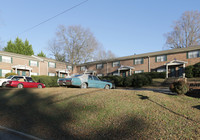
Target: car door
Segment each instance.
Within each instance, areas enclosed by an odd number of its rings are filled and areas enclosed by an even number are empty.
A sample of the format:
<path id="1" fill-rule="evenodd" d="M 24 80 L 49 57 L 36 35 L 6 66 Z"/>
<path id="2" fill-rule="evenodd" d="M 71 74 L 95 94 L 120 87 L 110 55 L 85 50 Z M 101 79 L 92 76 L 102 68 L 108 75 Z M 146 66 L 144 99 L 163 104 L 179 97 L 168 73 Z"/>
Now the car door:
<path id="1" fill-rule="evenodd" d="M 105 83 L 100 80 L 99 79 L 98 77 L 94 76 L 93 77 L 94 83 L 94 87 L 97 88 L 104 88 L 105 87 Z"/>
<path id="2" fill-rule="evenodd" d="M 89 88 L 94 87 L 95 87 L 95 84 L 92 76 L 90 75 L 88 75 L 88 86 Z"/>
<path id="3" fill-rule="evenodd" d="M 26 83 L 26 88 L 36 88 L 37 87 L 37 83 L 34 82 L 31 77 L 26 77 L 26 80 L 25 85 Z"/>

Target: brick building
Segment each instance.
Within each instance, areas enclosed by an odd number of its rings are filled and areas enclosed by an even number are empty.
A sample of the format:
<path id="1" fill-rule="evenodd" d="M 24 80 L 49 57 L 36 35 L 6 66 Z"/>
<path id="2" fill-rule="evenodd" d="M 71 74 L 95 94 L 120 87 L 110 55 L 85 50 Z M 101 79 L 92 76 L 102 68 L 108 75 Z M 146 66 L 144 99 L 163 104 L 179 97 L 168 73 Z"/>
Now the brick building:
<path id="1" fill-rule="evenodd" d="M 44 75 L 55 76 L 64 77 L 68 75 L 72 70 L 70 65 L 66 63 L 60 62 L 53 59 L 35 56 L 34 55 L 30 56 L 12 53 L 8 52 L 0 51 L 0 77 L 4 77 L 6 73 L 13 72 L 18 74 L 19 75 L 27 76 L 36 75 Z"/>
<path id="2" fill-rule="evenodd" d="M 157 72 L 166 72 L 166 77 L 183 77 L 185 76 L 184 71 L 185 67 L 189 65 L 193 65 L 199 62 L 200 62 L 200 46 L 193 46 L 195 47 L 183 48 L 173 49 L 142 54 L 134 55 L 107 60 L 91 62 L 82 64 L 81 65 L 77 65 L 77 73 L 83 73 L 86 69 L 100 76 L 103 75 L 120 75 L 125 77 L 126 76 L 131 75 L 135 73 L 148 72 L 156 71 Z"/>
<path id="3" fill-rule="evenodd" d="M 106 60 L 90 62 L 78 65 L 73 68 L 70 64 L 62 62 L 57 61 L 53 59 L 35 56 L 34 55 L 30 56 L 1 51 L 0 52 L 0 77 L 4 77 L 6 73 L 10 72 L 14 72 L 20 75 L 28 75 L 26 76 L 35 75 L 45 75 L 63 77 L 67 76 L 68 74 L 83 73 L 87 70 L 88 74 L 89 73 L 95 74 L 99 76 L 110 75 L 117 75 L 126 76 L 131 75 L 135 73 L 148 72 L 156 71 L 157 72 L 166 72 L 166 77 L 185 77 L 184 71 L 185 67 L 189 65 L 193 65 L 200 62 L 200 46 L 194 46 L 194 47 L 174 49 L 167 50 L 154 52 L 135 55 Z"/>

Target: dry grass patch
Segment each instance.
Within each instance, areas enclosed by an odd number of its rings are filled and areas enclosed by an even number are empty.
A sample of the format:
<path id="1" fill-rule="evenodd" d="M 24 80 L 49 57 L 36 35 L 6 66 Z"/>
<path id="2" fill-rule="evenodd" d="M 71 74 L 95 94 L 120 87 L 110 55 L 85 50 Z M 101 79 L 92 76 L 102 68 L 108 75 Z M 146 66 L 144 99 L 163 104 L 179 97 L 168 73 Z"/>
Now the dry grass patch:
<path id="1" fill-rule="evenodd" d="M 1 89 L 0 94 L 0 124 L 24 132 L 46 139 L 115 139 L 171 139 L 189 139 L 191 138 L 196 139 L 200 138 L 200 109 L 193 107 L 200 105 L 200 100 L 197 98 L 193 98 L 185 96 L 174 96 L 166 95 L 149 91 L 114 90 L 95 89 L 59 88 L 46 88 L 44 89 Z"/>

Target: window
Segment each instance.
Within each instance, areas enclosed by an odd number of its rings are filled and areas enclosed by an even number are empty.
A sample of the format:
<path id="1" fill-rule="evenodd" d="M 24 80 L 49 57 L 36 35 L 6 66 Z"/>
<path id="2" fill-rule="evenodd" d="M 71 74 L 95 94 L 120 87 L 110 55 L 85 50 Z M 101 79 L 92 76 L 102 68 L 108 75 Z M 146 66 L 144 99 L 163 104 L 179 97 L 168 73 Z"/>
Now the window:
<path id="1" fill-rule="evenodd" d="M 156 56 L 155 60 L 156 62 L 160 62 L 167 61 L 167 56 L 166 55 L 162 55 L 160 56 Z"/>
<path id="2" fill-rule="evenodd" d="M 115 61 L 117 62 L 113 62 L 113 67 L 117 67 L 120 66 L 120 61 Z"/>
<path id="3" fill-rule="evenodd" d="M 97 74 L 98 78 L 99 77 L 103 76 L 103 74 Z"/>
<path id="4" fill-rule="evenodd" d="M 186 58 L 195 58 L 200 57 L 200 52 L 198 51 L 192 51 L 187 53 L 188 57 Z"/>
<path id="5" fill-rule="evenodd" d="M 56 76 L 56 74 L 54 73 L 49 73 L 49 76 Z"/>
<path id="6" fill-rule="evenodd" d="M 112 74 L 114 75 L 113 76 L 117 75 L 118 77 L 119 75 L 120 74 L 116 72 Z"/>
<path id="7" fill-rule="evenodd" d="M 86 70 L 86 66 L 81 66 L 80 69 L 80 71 L 85 71 Z"/>
<path id="8" fill-rule="evenodd" d="M 32 78 L 30 77 L 26 77 L 27 82 L 34 82 Z"/>
<path id="9" fill-rule="evenodd" d="M 143 73 L 143 70 L 137 70 L 139 71 L 134 71 L 135 74 L 139 73 Z"/>
<path id="10" fill-rule="evenodd" d="M 49 67 L 54 68 L 56 68 L 56 63 L 52 62 L 49 62 Z"/>
<path id="11" fill-rule="evenodd" d="M 98 77 L 94 76 L 93 75 L 93 79 L 98 81 L 99 80 Z"/>
<path id="12" fill-rule="evenodd" d="M 30 60 L 29 63 L 30 66 L 38 66 L 38 62 L 36 61 L 34 61 Z"/>
<path id="13" fill-rule="evenodd" d="M 2 75 L 0 76 L 5 77 L 6 74 L 11 72 L 11 70 L 2 70 Z"/>
<path id="14" fill-rule="evenodd" d="M 157 69 L 157 72 L 166 72 L 166 69 L 164 68 L 161 68 Z"/>
<path id="15" fill-rule="evenodd" d="M 103 68 L 103 64 L 97 64 L 96 67 L 98 69 L 102 69 Z"/>
<path id="16" fill-rule="evenodd" d="M 137 58 L 139 59 L 134 59 L 134 63 L 135 65 L 139 64 L 143 64 L 143 58 Z"/>
<path id="17" fill-rule="evenodd" d="M 72 70 L 72 66 L 67 66 L 67 68 L 68 70 Z"/>
<path id="18" fill-rule="evenodd" d="M 32 71 L 31 75 L 33 75 L 37 76 L 39 74 L 37 73 L 33 73 Z"/>
<path id="19" fill-rule="evenodd" d="M 8 63 L 12 63 L 12 58 L 7 56 L 2 56 L 2 62 Z"/>

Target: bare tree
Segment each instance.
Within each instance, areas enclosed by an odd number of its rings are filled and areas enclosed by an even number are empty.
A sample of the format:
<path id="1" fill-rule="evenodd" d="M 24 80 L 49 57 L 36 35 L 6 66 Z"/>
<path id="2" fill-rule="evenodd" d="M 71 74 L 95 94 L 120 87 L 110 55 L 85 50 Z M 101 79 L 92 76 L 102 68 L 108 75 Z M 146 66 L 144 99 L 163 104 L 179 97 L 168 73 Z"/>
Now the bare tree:
<path id="1" fill-rule="evenodd" d="M 64 48 L 60 45 L 59 46 L 59 42 L 57 40 L 53 39 L 54 40 L 49 41 L 49 45 L 48 50 L 52 53 L 49 55 L 53 55 L 57 61 L 65 62 L 65 52 Z"/>
<path id="2" fill-rule="evenodd" d="M 195 45 L 200 45 L 200 12 L 196 11 L 187 11 L 183 13 L 183 14 L 179 20 L 174 22 L 173 29 L 173 31 L 169 32 L 166 35 L 165 33 L 166 41 L 166 46 L 169 48 L 182 48 L 189 47 Z"/>
<path id="3" fill-rule="evenodd" d="M 104 46 L 100 46 L 96 52 L 95 57 L 94 55 L 94 59 L 95 61 L 104 60 L 115 58 L 117 56 L 113 53 L 111 53 L 113 52 L 109 50 L 107 51 L 102 47 Z"/>
<path id="4" fill-rule="evenodd" d="M 70 63 L 74 65 L 87 62 L 92 60 L 94 55 L 93 55 L 95 51 L 98 47 L 98 43 L 99 44 L 92 33 L 91 33 L 89 29 L 84 29 L 83 27 L 79 26 L 69 26 L 67 29 L 64 25 L 60 25 L 56 33 L 56 39 L 55 39 L 50 47 L 52 54 L 56 57 L 56 55 L 63 57 L 65 56 L 65 60 Z"/>

